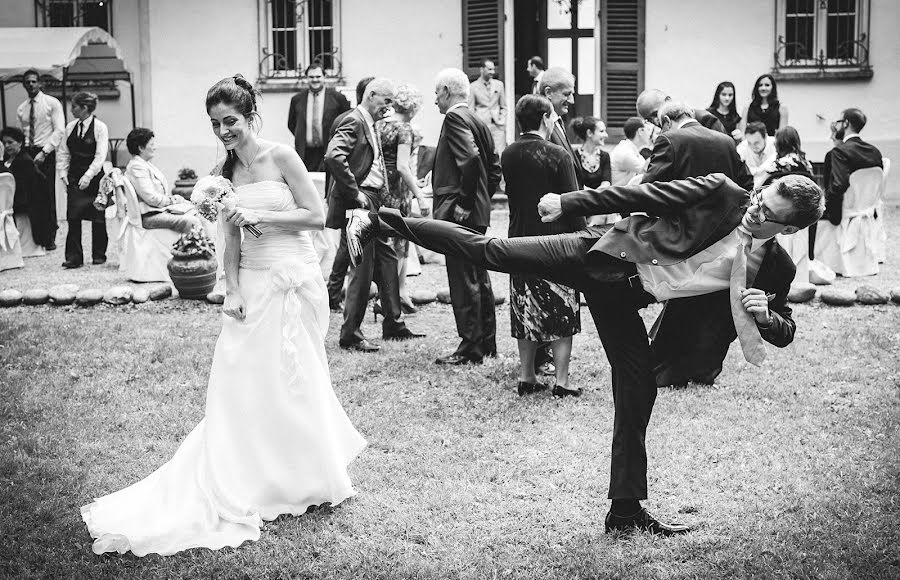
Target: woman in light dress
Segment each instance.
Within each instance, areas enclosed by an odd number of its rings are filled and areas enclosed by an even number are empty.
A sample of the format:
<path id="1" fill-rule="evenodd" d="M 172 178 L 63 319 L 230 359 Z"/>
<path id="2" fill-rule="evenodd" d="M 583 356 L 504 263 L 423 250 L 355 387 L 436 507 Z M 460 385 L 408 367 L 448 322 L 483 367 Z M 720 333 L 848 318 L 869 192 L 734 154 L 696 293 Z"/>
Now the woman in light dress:
<path id="1" fill-rule="evenodd" d="M 216 344 L 208 385 L 205 416 L 182 443 L 173 458 L 142 481 L 83 506 L 81 514 L 94 540 L 94 553 L 130 551 L 139 556 L 154 553 L 165 555 L 196 547 L 219 548 L 259 539 L 262 524 L 284 514 L 301 515 L 311 506 L 327 503 L 334 505 L 355 494 L 347 472 L 348 465 L 367 445 L 348 419 L 332 389 L 324 345 L 329 313 L 327 296 L 309 233 L 324 227 L 323 204 L 301 160 L 291 147 L 258 139 L 254 130 L 258 120 L 254 88 L 240 75 L 220 81 L 209 90 L 206 103 L 213 131 L 228 153 L 220 172 L 234 182 L 238 207 L 225 214 L 225 272 L 227 288 L 222 331 Z M 262 237 L 242 236 L 241 225 L 256 225 L 263 233 Z"/>

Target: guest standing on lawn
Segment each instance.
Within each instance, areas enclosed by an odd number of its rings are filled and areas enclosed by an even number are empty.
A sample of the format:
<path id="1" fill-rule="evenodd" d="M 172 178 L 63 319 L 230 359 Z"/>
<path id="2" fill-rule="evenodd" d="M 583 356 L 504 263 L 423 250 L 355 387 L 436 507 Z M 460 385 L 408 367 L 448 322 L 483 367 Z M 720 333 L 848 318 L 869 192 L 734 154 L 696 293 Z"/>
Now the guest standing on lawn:
<path id="1" fill-rule="evenodd" d="M 74 119 L 67 125 L 57 158 L 57 172 L 67 188 L 67 212 L 68 232 L 66 242 L 64 268 L 80 268 L 83 264 L 82 221 L 89 221 L 92 225 L 92 264 L 97 265 L 105 263 L 108 240 L 104 213 L 94 207 L 93 202 L 99 190 L 99 183 L 103 176 L 102 165 L 106 159 L 109 147 L 107 126 L 93 115 L 98 101 L 94 93 L 80 92 L 72 97 L 71 110 Z"/>
<path id="2" fill-rule="evenodd" d="M 549 235 L 577 231 L 585 226 L 584 218 L 565 218 L 553 223 L 543 223 L 537 211 L 538 201 L 545 193 L 577 189 L 577 179 L 567 151 L 563 148 L 548 141 L 554 125 L 552 118 L 553 106 L 549 100 L 539 95 L 525 95 L 517 103 L 515 113 L 518 124 L 525 132 L 503 152 L 501 164 L 508 188 L 509 208 L 509 237 Z M 552 392 L 554 396 L 579 396 L 582 390 L 570 388 L 568 371 L 574 334 L 580 333 L 579 293 L 572 288 L 542 279 L 538 275 L 510 274 L 510 316 L 512 337 L 517 339 L 520 363 L 517 391 L 520 396 L 544 390 L 547 386 L 537 381 L 534 365 L 536 352 L 541 344 L 551 343 L 556 382 Z"/>

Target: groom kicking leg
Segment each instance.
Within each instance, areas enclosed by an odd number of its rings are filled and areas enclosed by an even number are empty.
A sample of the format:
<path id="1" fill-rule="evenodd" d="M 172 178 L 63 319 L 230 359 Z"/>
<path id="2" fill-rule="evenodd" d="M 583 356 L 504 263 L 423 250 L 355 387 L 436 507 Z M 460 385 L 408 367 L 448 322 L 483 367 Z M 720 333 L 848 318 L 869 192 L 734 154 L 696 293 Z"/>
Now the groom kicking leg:
<path id="1" fill-rule="evenodd" d="M 746 360 L 760 365 L 765 357 L 764 340 L 781 347 L 792 342 L 795 327 L 783 299 L 794 273 L 790 271 L 779 282 L 779 293 L 770 295 L 763 288 L 753 287 L 757 272 L 770 250 L 776 246 L 775 234 L 791 234 L 816 222 L 824 209 L 822 191 L 810 179 L 790 175 L 751 195 L 720 173 L 686 180 L 545 195 L 538 208 L 544 221 L 552 221 L 564 215 L 581 216 L 597 214 L 645 212 L 622 220 L 613 225 L 563 235 L 505 239 L 489 237 L 456 224 L 402 217 L 391 209 L 373 213 L 354 209 L 347 224 L 349 252 L 358 253 L 383 227 L 435 252 L 456 256 L 495 271 L 537 275 L 584 292 L 610 364 L 615 408 L 609 494 L 612 504 L 605 523 L 607 531 L 639 529 L 666 536 L 688 532 L 688 527 L 660 522 L 642 508 L 639 501 L 647 498 L 647 463 L 645 436 L 656 394 L 651 351 L 639 309 L 654 300 L 673 300 L 722 291 L 730 292 L 729 307 L 716 314 L 731 318 Z"/>

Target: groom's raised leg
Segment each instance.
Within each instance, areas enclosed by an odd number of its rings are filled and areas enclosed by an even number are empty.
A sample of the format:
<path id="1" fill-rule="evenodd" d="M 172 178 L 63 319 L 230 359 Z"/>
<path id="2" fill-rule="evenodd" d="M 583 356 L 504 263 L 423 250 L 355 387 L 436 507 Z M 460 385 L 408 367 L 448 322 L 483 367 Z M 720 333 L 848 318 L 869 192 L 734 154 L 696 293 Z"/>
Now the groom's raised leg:
<path id="1" fill-rule="evenodd" d="M 460 258 L 489 270 L 517 274 L 530 274 L 577 289 L 583 289 L 593 283 L 596 277 L 615 279 L 622 279 L 622 262 L 596 252 L 589 256 L 588 251 L 606 230 L 598 228 L 560 235 L 508 238 L 491 237 L 460 225 L 445 221 L 415 218 L 404 218 L 395 210 L 383 209 L 378 212 L 378 219 L 403 237 L 430 250 L 449 256 Z"/>

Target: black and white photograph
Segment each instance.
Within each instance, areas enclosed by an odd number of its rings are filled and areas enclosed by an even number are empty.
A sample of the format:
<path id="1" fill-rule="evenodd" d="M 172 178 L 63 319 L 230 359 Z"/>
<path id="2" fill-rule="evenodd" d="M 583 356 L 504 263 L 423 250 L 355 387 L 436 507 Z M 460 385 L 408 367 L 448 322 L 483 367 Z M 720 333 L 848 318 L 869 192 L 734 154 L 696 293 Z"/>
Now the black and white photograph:
<path id="1" fill-rule="evenodd" d="M 883 0 L 3 0 L 0 26 L 0 578 L 133 579 L 821 579 L 900 579 L 900 251 L 900 145 L 900 2 Z"/>

